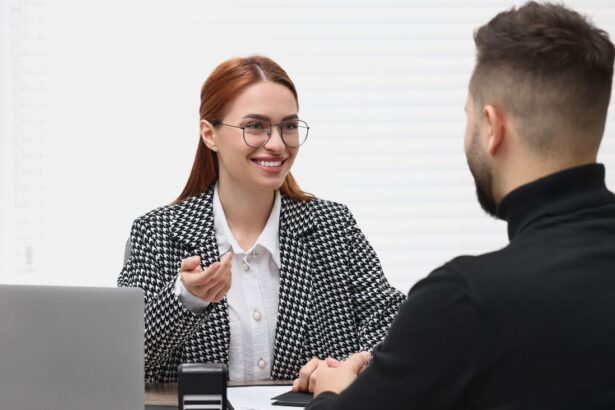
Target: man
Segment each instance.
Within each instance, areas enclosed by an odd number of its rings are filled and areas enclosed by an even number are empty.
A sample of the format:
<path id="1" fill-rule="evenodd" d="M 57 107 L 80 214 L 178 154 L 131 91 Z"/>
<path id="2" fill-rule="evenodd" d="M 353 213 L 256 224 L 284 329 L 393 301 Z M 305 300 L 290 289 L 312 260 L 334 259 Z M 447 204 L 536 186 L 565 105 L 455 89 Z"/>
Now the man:
<path id="1" fill-rule="evenodd" d="M 374 351 L 372 363 L 362 372 L 369 354 L 356 354 L 340 364 L 330 359 L 320 366 L 311 381 L 316 397 L 308 408 L 313 409 L 615 409 L 615 196 L 605 188 L 604 167 L 595 162 L 605 125 L 612 81 L 615 50 L 606 33 L 593 26 L 579 14 L 560 5 L 529 3 L 499 14 L 476 32 L 477 62 L 469 86 L 465 151 L 476 183 L 479 201 L 487 212 L 507 221 L 510 244 L 501 250 L 476 257 L 459 257 L 443 265 L 413 287 L 384 343 Z"/>

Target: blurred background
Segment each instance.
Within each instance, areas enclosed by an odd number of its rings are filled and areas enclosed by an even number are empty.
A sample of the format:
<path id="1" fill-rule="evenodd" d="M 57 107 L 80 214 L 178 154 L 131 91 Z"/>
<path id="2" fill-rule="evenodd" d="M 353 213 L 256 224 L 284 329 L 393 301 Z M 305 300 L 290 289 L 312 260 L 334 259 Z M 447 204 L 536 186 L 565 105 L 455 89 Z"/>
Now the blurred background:
<path id="1" fill-rule="evenodd" d="M 498 13 L 523 1 L 395 0 L 214 1 L 210 0 L 0 0 L 0 283 L 25 283 L 114 286 L 123 263 L 124 246 L 134 219 L 152 209 L 172 202 L 180 193 L 188 177 L 198 142 L 198 114 L 200 86 L 216 65 L 231 57 L 262 54 L 273 58 L 288 72 L 299 90 L 300 115 L 311 127 L 307 143 L 302 147 L 293 171 L 303 189 L 320 197 L 347 204 L 379 256 L 389 281 L 404 292 L 438 265 L 459 254 L 478 254 L 507 244 L 506 225 L 483 214 L 475 199 L 475 188 L 463 154 L 464 112 L 467 85 L 474 61 L 473 31 Z M 566 1 L 615 37 L 615 3 L 611 0 Z M 599 160 L 607 165 L 607 184 L 615 190 L 615 129 L 611 113 Z"/>

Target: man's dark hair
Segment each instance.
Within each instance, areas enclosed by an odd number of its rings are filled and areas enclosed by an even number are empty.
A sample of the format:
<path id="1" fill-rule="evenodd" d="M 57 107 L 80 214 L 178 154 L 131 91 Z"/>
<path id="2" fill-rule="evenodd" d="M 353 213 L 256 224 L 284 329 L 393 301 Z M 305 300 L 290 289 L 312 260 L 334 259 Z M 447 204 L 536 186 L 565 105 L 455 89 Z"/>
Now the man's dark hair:
<path id="1" fill-rule="evenodd" d="M 597 150 L 603 134 L 611 91 L 615 50 L 606 32 L 595 27 L 589 20 L 578 13 L 561 5 L 545 3 L 541 4 L 531 1 L 522 6 L 500 13 L 475 32 L 474 38 L 477 49 L 477 60 L 470 84 L 470 92 L 478 110 L 487 104 L 500 107 L 516 119 L 522 135 L 530 147 L 543 154 L 562 148 L 582 155 Z M 578 137 L 573 141 L 563 141 L 556 136 L 560 134 Z"/>

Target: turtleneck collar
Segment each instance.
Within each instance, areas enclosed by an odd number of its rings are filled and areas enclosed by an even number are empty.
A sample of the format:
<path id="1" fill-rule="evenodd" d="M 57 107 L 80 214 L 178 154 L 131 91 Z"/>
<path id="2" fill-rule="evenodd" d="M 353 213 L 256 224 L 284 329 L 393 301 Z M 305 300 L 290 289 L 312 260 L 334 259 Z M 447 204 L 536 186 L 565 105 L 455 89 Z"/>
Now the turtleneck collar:
<path id="1" fill-rule="evenodd" d="M 591 206 L 595 203 L 600 203 L 612 195 L 607 189 L 605 183 L 605 167 L 601 164 L 591 164 L 575 167 L 554 173 L 522 186 L 512 191 L 501 200 L 497 208 L 497 217 L 508 221 L 508 236 L 511 241 L 536 220 L 545 215 L 565 213 Z"/>

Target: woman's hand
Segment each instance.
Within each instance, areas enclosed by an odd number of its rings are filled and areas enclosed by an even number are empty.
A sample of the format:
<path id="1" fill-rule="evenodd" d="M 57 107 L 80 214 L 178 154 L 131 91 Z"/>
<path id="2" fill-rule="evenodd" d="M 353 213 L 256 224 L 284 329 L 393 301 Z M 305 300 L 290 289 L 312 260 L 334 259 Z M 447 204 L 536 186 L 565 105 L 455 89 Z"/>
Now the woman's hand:
<path id="1" fill-rule="evenodd" d="M 370 352 L 360 352 L 352 355 L 342 362 L 327 358 L 325 362 L 319 366 L 317 376 L 313 382 L 313 389 L 314 397 L 325 391 L 330 391 L 339 394 L 347 388 L 358 376 L 365 368 L 371 357 Z"/>
<path id="2" fill-rule="evenodd" d="M 204 270 L 201 267 L 201 258 L 198 256 L 193 256 L 182 260 L 181 265 L 181 280 L 188 291 L 206 302 L 212 303 L 216 303 L 223 299 L 223 298 L 231 287 L 232 277 L 231 269 L 232 265 L 232 252 L 227 252 L 222 258 L 220 262 L 216 262 L 212 264 Z"/>
<path id="3" fill-rule="evenodd" d="M 292 387 L 292 391 L 298 392 L 302 391 L 309 392 L 313 392 L 318 373 L 318 369 L 326 365 L 325 363 L 332 367 L 336 367 L 339 362 L 332 358 L 327 358 L 327 361 L 319 359 L 315 357 L 306 363 L 300 370 L 298 378 L 294 380 Z"/>

